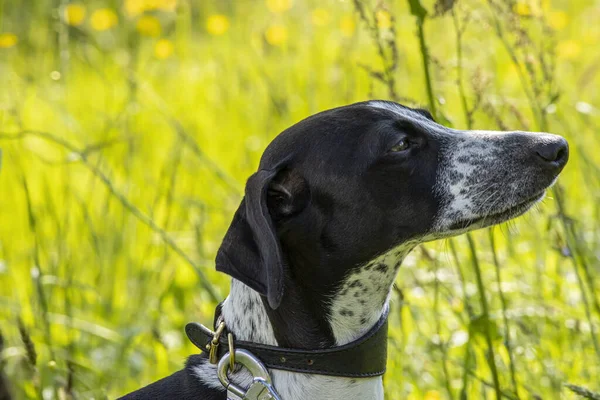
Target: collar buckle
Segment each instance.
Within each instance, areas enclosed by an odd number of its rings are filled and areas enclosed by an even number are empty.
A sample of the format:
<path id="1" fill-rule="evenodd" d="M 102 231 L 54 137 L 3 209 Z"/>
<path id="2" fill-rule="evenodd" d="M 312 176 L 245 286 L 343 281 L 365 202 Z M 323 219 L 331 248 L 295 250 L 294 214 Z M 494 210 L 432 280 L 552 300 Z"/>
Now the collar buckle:
<path id="1" fill-rule="evenodd" d="M 218 362 L 218 356 L 217 352 L 219 344 L 220 338 L 225 328 L 225 323 L 221 315 L 217 321 L 216 328 L 214 332 L 212 332 L 212 339 L 209 344 L 206 345 L 206 348 L 209 352 L 209 362 L 215 366 Z"/>
<path id="2" fill-rule="evenodd" d="M 273 386 L 271 377 L 267 368 L 255 355 L 248 351 L 243 349 L 231 350 L 222 356 L 218 363 L 217 370 L 217 375 L 221 383 L 227 391 L 227 398 L 233 400 L 282 400 Z M 252 377 L 252 381 L 249 387 L 245 389 L 231 382 L 227 373 L 233 373 L 231 366 L 234 357 L 233 363 L 238 364 L 246 369 Z"/>

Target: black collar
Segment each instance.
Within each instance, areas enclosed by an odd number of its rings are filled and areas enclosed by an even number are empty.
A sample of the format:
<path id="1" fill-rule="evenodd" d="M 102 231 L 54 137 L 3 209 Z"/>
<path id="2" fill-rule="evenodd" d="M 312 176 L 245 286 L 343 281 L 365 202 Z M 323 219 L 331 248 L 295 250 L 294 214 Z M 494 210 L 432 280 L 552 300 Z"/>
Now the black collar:
<path id="1" fill-rule="evenodd" d="M 305 350 L 279 347 L 244 341 L 234 341 L 234 348 L 239 349 L 245 349 L 251 352 L 269 368 L 304 373 L 344 377 L 371 377 L 383 375 L 386 369 L 387 349 L 387 319 L 389 311 L 389 306 L 375 326 L 359 339 L 345 345 L 332 348 L 313 350 Z M 214 333 L 204 326 L 198 323 L 193 322 L 186 325 L 185 330 L 190 341 L 202 351 L 208 353 Z M 229 351 L 227 331 L 219 336 L 219 344 L 217 348 L 217 360 Z M 216 311 L 215 322 L 220 314 L 220 305 Z"/>

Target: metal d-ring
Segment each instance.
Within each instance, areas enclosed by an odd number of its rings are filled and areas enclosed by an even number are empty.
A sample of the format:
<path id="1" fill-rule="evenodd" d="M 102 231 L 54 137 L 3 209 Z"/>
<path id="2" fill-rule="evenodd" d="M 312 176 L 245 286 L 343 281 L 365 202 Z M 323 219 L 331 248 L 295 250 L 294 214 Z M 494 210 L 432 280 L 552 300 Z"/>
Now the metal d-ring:
<path id="1" fill-rule="evenodd" d="M 229 372 L 232 373 L 234 372 L 236 360 L 235 359 L 235 352 L 233 335 L 230 331 L 228 334 L 228 344 L 230 355 L 231 353 L 230 359 Z"/>
<path id="2" fill-rule="evenodd" d="M 267 369 L 261 361 L 248 351 L 243 349 L 234 350 L 235 358 L 235 363 L 243 366 L 249 371 L 253 378 L 259 378 L 265 381 L 266 383 L 271 384 L 271 378 Z M 241 388 L 235 384 L 231 383 L 227 375 L 230 365 L 231 353 L 227 351 L 218 362 L 217 369 L 217 375 L 222 385 L 229 391 L 243 399 L 246 394 L 247 390 Z"/>
<path id="3" fill-rule="evenodd" d="M 213 335 L 213 337 L 210 343 L 207 347 L 209 351 L 209 362 L 212 364 L 216 364 L 218 360 L 217 359 L 217 351 L 219 344 L 220 337 L 225 328 L 225 322 L 220 318 L 216 329 Z"/>

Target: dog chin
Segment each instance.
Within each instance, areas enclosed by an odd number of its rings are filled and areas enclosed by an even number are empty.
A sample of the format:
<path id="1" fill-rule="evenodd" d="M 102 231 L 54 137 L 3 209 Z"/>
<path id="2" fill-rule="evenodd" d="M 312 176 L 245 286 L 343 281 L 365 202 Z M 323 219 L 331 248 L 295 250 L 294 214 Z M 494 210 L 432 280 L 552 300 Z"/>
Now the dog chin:
<path id="1" fill-rule="evenodd" d="M 494 212 L 481 216 L 461 221 L 456 222 L 449 226 L 450 231 L 466 231 L 479 229 L 502 223 L 519 216 L 523 214 L 544 198 L 546 191 L 544 190 L 526 200 L 509 207 L 503 210 Z"/>
<path id="2" fill-rule="evenodd" d="M 452 222 L 433 235 L 430 240 L 435 240 L 454 236 L 471 231 L 488 227 L 494 225 L 500 224 L 524 214 L 544 198 L 547 190 L 542 191 L 524 201 L 518 203 L 502 210 L 496 210 L 484 215 Z"/>

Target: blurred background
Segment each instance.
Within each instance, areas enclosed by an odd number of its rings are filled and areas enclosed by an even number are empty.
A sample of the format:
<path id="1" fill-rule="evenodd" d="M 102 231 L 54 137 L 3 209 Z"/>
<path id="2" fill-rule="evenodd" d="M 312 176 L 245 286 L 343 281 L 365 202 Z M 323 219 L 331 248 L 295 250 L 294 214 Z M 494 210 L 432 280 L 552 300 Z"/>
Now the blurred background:
<path id="1" fill-rule="evenodd" d="M 600 389 L 600 220 L 600 91 L 600 2 L 596 0 L 318 0 L 234 0 L 208 1 L 176 0 L 0 0 L 0 225 L 0 365 L 17 399 L 110 399 L 181 369 L 186 356 L 198 352 L 182 332 L 189 320 L 211 324 L 215 304 L 228 294 L 228 279 L 214 271 L 214 255 L 242 195 L 245 179 L 256 169 L 261 152 L 276 134 L 304 117 L 325 109 L 371 98 L 389 99 L 430 109 L 439 122 L 458 128 L 547 131 L 565 136 L 571 144 L 571 160 L 554 189 L 536 211 L 504 226 L 418 247 L 402 265 L 393 295 L 388 371 L 384 379 L 388 399 L 574 399 Z"/>

